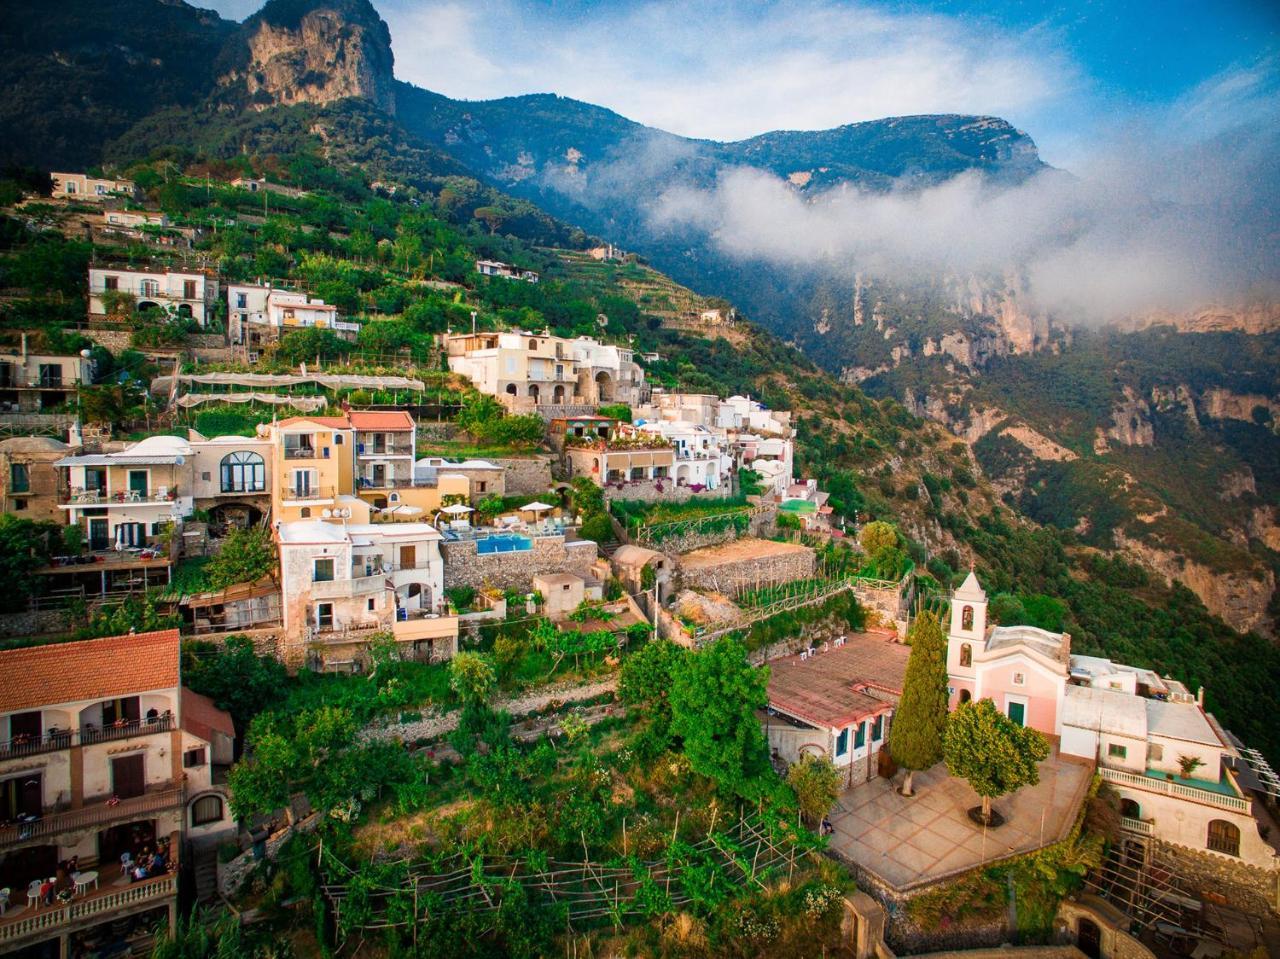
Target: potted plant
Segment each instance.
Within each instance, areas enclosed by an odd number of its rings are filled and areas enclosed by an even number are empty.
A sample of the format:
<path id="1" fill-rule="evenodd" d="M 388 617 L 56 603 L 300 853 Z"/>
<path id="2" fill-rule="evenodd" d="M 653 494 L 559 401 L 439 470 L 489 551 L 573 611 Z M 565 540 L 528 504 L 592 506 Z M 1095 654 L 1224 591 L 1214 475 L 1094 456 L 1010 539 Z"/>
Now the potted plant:
<path id="1" fill-rule="evenodd" d="M 1191 779 L 1196 769 L 1204 765 L 1203 760 L 1196 756 L 1180 755 L 1177 760 L 1179 767 L 1182 779 Z"/>

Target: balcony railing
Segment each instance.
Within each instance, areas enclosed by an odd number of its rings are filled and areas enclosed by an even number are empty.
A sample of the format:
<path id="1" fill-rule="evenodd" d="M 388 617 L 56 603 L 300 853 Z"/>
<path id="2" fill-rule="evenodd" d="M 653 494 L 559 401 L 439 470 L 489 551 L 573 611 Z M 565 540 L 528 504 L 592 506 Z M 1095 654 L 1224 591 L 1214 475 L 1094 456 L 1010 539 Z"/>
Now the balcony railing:
<path id="1" fill-rule="evenodd" d="M 173 502 L 179 497 L 179 490 L 175 485 L 146 491 L 130 490 L 111 492 L 93 489 L 72 488 L 67 496 L 62 500 L 65 505 L 119 505 L 142 504 L 164 504 Z"/>
<path id="2" fill-rule="evenodd" d="M 310 446 L 302 446 L 294 447 L 286 446 L 283 451 L 285 460 L 313 459 L 317 458 L 317 448 Z"/>
<path id="3" fill-rule="evenodd" d="M 405 477 L 384 478 L 379 480 L 369 476 L 359 476 L 358 481 L 359 489 L 400 489 L 417 487 L 426 488 L 436 487 L 438 483 L 436 479 L 415 481 L 411 478 Z"/>
<path id="4" fill-rule="evenodd" d="M 183 801 L 183 790 L 181 786 L 171 786 L 131 798 L 118 800 L 112 803 L 110 799 L 100 799 L 83 808 L 50 813 L 37 819 L 0 826 L 0 848 L 20 843 L 27 843 L 69 832 L 167 810 L 181 805 Z"/>
<path id="5" fill-rule="evenodd" d="M 409 440 L 401 442 L 391 442 L 379 444 L 368 442 L 357 442 L 357 455 L 363 457 L 392 456 L 415 456 L 415 448 L 413 442 Z"/>
<path id="6" fill-rule="evenodd" d="M 1128 831 L 1147 836 L 1152 836 L 1154 832 L 1154 828 L 1153 823 L 1146 821 L 1129 817 L 1122 817 L 1121 822 L 1122 828 Z"/>
<path id="7" fill-rule="evenodd" d="M 296 487 L 284 487 L 281 491 L 281 499 L 295 501 L 329 499 L 334 497 L 334 488 L 330 486 L 314 486 L 300 489 Z"/>
<path id="8" fill-rule="evenodd" d="M 1103 767 L 1101 770 L 1104 781 L 1118 785 L 1176 797 L 1232 811 L 1247 813 L 1251 811 L 1251 803 L 1243 798 L 1216 792 L 1208 788 L 1199 788 L 1181 783 L 1147 776 L 1131 772 Z"/>
<path id="9" fill-rule="evenodd" d="M 49 936 L 64 928 L 96 916 L 105 916 L 138 906 L 167 899 L 176 895 L 178 877 L 174 872 L 120 888 L 108 888 L 90 893 L 69 903 L 41 908 L 29 914 L 25 913 L 7 921 L 0 917 L 0 944 L 14 942 L 36 936 Z"/>
<path id="10" fill-rule="evenodd" d="M 42 736 L 20 736 L 0 743 L 0 761 L 68 749 L 75 745 L 89 745 L 166 732 L 173 728 L 172 714 L 168 712 L 153 719 L 132 720 L 100 727 L 88 723 L 78 730 L 49 728 Z"/>

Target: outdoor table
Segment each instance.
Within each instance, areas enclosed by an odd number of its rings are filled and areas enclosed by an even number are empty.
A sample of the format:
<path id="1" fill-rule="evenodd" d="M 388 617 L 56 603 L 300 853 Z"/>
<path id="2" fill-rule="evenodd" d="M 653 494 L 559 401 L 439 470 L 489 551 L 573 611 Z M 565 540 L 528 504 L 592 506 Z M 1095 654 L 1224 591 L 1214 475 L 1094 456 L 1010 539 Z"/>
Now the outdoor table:
<path id="1" fill-rule="evenodd" d="M 90 883 L 97 890 L 99 875 L 94 869 L 76 874 L 73 878 L 75 882 L 77 895 L 82 895 L 86 892 Z"/>

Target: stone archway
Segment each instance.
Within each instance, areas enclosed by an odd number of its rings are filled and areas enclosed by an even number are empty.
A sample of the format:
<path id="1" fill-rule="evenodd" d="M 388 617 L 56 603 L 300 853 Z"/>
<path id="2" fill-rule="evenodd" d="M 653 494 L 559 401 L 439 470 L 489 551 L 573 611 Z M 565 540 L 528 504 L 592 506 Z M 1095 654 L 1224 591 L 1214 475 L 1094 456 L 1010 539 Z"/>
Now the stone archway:
<path id="1" fill-rule="evenodd" d="M 615 389 L 613 380 L 609 373 L 605 371 L 600 371 L 595 375 L 594 380 L 598 403 L 607 403 L 612 402 L 615 398 Z"/>

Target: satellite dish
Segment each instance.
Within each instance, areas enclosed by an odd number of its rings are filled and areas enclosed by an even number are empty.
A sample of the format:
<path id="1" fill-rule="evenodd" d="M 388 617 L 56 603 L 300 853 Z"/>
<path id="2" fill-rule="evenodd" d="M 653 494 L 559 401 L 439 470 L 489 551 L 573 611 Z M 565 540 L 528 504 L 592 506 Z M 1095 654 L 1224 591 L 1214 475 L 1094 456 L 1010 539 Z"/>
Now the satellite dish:
<path id="1" fill-rule="evenodd" d="M 333 517 L 333 511 L 327 508 L 322 511 L 322 516 L 327 519 Z"/>

